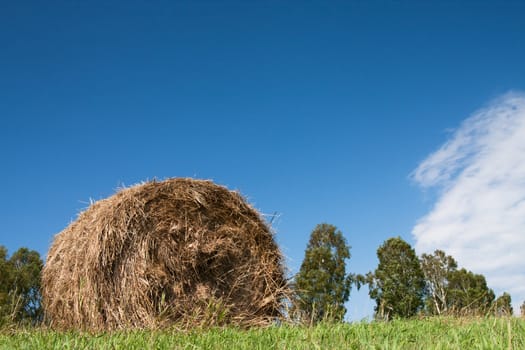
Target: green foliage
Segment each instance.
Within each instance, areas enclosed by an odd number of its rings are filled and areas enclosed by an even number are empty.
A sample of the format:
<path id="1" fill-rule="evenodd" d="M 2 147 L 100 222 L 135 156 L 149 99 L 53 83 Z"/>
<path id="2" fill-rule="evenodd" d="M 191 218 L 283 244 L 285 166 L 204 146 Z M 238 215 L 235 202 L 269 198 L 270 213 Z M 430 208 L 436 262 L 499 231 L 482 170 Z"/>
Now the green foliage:
<path id="1" fill-rule="evenodd" d="M 375 310 L 376 318 L 388 320 L 399 317 L 404 318 L 414 316 L 423 307 L 423 299 L 425 292 L 425 282 L 423 273 L 419 261 L 413 248 L 406 242 L 399 237 L 387 239 L 378 249 L 377 254 L 380 263 L 374 273 L 369 273 L 367 276 L 370 297 L 376 301 L 376 305 Z"/>
<path id="2" fill-rule="evenodd" d="M 278 327 L 256 328 L 241 330 L 232 328 L 196 329 L 189 332 L 182 332 L 175 329 L 159 331 L 146 331 L 142 330 L 111 332 L 96 334 L 81 332 L 56 332 L 45 329 L 26 329 L 0 331 L 0 350 L 27 349 L 113 349 L 255 349 L 383 349 L 396 350 L 427 349 L 431 350 L 458 349 L 525 349 L 525 320 L 500 318 L 466 319 L 440 317 L 436 318 L 401 320 L 395 320 L 391 322 L 351 323 L 320 323 L 313 327 L 283 325 Z"/>
<path id="3" fill-rule="evenodd" d="M 43 267 L 43 263 L 38 252 L 30 250 L 26 248 L 21 248 L 14 253 L 8 260 L 6 247 L 0 246 L 0 322 L 10 321 L 35 323 L 41 321 L 42 317 L 40 286 L 40 274 Z"/>
<path id="4" fill-rule="evenodd" d="M 8 263 L 7 258 L 7 250 L 4 246 L 0 246 L 0 321 L 8 315 L 10 310 L 9 303 L 10 305 L 10 299 L 9 294 L 12 277 L 12 270 Z"/>
<path id="5" fill-rule="evenodd" d="M 302 319 L 315 323 L 323 320 L 338 321 L 342 320 L 346 311 L 344 304 L 349 299 L 351 284 L 351 277 L 346 274 L 345 260 L 350 258 L 350 248 L 347 244 L 342 234 L 335 226 L 323 223 L 316 226 L 311 234 L 309 242 L 305 251 L 305 257 L 298 273 L 295 278 L 295 288 L 297 297 L 295 301 L 294 307 Z"/>
<path id="6" fill-rule="evenodd" d="M 493 306 L 494 312 L 496 316 L 511 316 L 513 313 L 512 302 L 510 294 L 509 294 L 505 292 L 494 301 Z"/>
<path id="7" fill-rule="evenodd" d="M 437 250 L 432 254 L 423 254 L 421 258 L 421 267 L 424 273 L 427 291 L 426 308 L 428 314 L 435 315 L 447 314 L 449 305 L 449 280 L 451 276 L 457 269 L 457 263 L 452 256 L 448 256 L 443 250 Z"/>
<path id="8" fill-rule="evenodd" d="M 510 305 L 510 295 L 504 295 L 499 302 L 493 304 L 494 298 L 494 294 L 492 290 L 487 287 L 486 281 L 483 275 L 476 274 L 463 268 L 459 270 L 456 262 L 453 257 L 440 250 L 436 250 L 432 255 L 427 254 L 423 254 L 421 258 L 421 265 L 425 276 L 427 291 L 426 308 L 426 312 L 431 315 L 453 315 L 457 316 L 474 315 L 485 315 L 492 308 L 496 313 L 501 314 L 508 312 Z"/>
<path id="9" fill-rule="evenodd" d="M 450 274 L 448 290 L 449 298 L 449 309 L 453 310 L 456 314 L 463 315 L 485 315 L 489 310 L 495 298 L 494 292 L 488 288 L 484 275 L 476 274 L 463 268 Z"/>

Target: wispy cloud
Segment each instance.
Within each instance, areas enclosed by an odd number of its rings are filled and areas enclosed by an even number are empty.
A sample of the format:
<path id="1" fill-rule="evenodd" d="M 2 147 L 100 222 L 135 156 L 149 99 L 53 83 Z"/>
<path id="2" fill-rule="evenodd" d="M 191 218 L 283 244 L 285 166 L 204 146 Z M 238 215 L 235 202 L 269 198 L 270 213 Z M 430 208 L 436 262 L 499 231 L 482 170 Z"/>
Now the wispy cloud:
<path id="1" fill-rule="evenodd" d="M 423 188 L 435 187 L 439 190 L 439 195 L 432 210 L 417 222 L 412 232 L 416 241 L 416 250 L 420 253 L 441 249 L 456 258 L 461 265 L 486 276 L 489 284 L 498 292 L 507 291 L 511 293 L 515 309 L 525 298 L 525 93 L 509 93 L 499 98 L 464 121 L 441 148 L 427 157 L 410 176 Z"/>

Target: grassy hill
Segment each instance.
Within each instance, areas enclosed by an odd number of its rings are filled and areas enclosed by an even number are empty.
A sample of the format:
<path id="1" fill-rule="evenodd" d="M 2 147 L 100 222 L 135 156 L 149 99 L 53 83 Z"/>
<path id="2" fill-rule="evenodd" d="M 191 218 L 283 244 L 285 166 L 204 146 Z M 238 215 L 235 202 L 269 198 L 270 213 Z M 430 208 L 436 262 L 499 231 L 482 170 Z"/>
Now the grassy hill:
<path id="1" fill-rule="evenodd" d="M 430 318 L 417 320 L 398 320 L 386 323 L 382 322 L 366 322 L 339 324 L 322 324 L 312 327 L 284 325 L 261 329 L 243 330 L 228 328 L 196 330 L 185 332 L 174 329 L 158 331 L 128 331 L 94 334 L 71 332 L 59 332 L 43 329 L 5 329 L 0 332 L 0 349 L 163 349 L 247 349 L 251 350 L 286 349 L 432 349 L 525 349 L 525 320 L 514 318 L 486 318 L 466 319 L 444 318 Z"/>

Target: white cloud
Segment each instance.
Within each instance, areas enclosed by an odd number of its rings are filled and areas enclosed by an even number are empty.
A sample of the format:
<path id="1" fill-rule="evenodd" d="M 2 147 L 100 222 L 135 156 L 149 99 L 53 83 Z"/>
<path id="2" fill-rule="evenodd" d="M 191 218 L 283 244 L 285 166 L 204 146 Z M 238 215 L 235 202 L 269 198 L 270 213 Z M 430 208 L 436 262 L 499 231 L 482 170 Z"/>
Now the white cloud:
<path id="1" fill-rule="evenodd" d="M 459 264 L 475 272 L 484 274 L 490 286 L 499 294 L 505 290 L 511 293 L 515 310 L 519 311 L 519 306 L 525 299 L 525 93 L 509 93 L 496 100 L 464 121 L 441 148 L 427 157 L 410 176 L 423 188 L 433 187 L 439 189 L 439 195 L 432 210 L 417 222 L 412 232 L 416 241 L 415 247 L 418 253 L 430 252 L 440 248 L 455 257 Z"/>

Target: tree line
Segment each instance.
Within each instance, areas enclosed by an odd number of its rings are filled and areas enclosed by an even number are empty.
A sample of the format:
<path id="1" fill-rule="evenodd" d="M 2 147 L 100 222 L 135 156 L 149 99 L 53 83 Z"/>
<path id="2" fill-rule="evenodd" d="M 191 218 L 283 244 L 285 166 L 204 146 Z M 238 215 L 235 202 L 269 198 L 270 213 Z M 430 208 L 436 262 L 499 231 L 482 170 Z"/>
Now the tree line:
<path id="1" fill-rule="evenodd" d="M 374 316 L 380 320 L 390 320 L 396 318 L 407 318 L 419 315 L 437 315 L 470 316 L 493 314 L 497 316 L 512 315 L 511 297 L 507 292 L 496 298 L 493 290 L 488 287 L 484 276 L 459 267 L 455 259 L 441 250 L 437 250 L 432 254 L 423 254 L 420 258 L 408 243 L 399 237 L 388 238 L 377 250 L 378 267 L 364 275 L 346 273 L 346 261 L 351 257 L 350 248 L 341 232 L 335 226 L 324 223 L 316 226 L 311 234 L 300 269 L 293 279 L 295 294 L 290 313 L 299 321 L 315 323 L 323 320 L 342 321 L 346 311 L 345 304 L 349 299 L 352 285 L 358 289 L 365 285 L 369 287 L 369 297 L 375 301 Z M 525 301 L 520 309 L 525 317 Z"/>
<path id="2" fill-rule="evenodd" d="M 407 318 L 419 315 L 439 315 L 468 316 L 493 314 L 498 316 L 512 315 L 511 297 L 507 292 L 495 299 L 494 291 L 488 287 L 484 276 L 459 267 L 455 259 L 441 250 L 418 257 L 412 247 L 400 237 L 389 238 L 377 249 L 378 265 L 376 269 L 363 275 L 346 272 L 347 260 L 351 259 L 350 248 L 341 232 L 333 225 L 324 223 L 316 226 L 311 234 L 299 272 L 293 277 L 291 285 L 294 292 L 289 304 L 289 314 L 296 321 L 311 323 L 322 321 L 342 321 L 346 312 L 345 304 L 349 299 L 352 287 L 368 286 L 370 298 L 375 301 L 374 315 L 377 320 L 390 320 L 396 318 Z M 41 305 L 40 280 L 43 262 L 38 252 L 22 247 L 9 257 L 6 247 L 0 246 L 0 326 L 6 323 L 38 324 L 44 319 Z M 521 313 L 525 318 L 525 301 L 521 307 Z"/>

